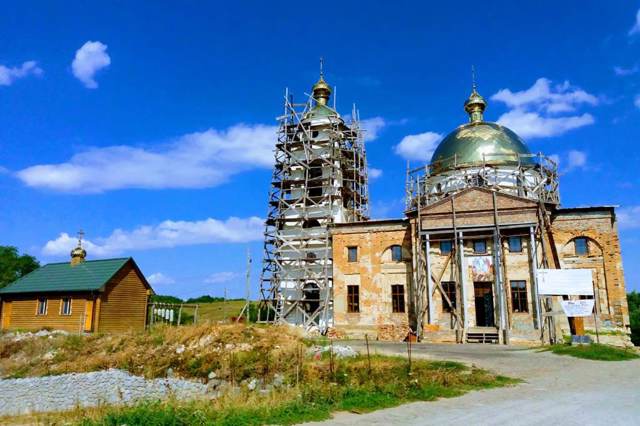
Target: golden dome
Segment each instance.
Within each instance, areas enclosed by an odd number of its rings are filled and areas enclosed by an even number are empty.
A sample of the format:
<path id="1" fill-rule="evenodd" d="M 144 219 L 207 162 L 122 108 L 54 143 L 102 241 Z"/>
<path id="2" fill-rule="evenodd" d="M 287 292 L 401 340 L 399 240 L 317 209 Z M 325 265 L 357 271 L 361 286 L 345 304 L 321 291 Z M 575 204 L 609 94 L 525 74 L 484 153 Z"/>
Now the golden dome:
<path id="1" fill-rule="evenodd" d="M 474 84 L 471 94 L 464 104 L 464 110 L 468 113 L 470 118 L 470 122 L 483 122 L 483 113 L 486 108 L 487 103 L 483 97 L 478 93 Z"/>
<path id="2" fill-rule="evenodd" d="M 318 104 L 322 105 L 326 105 L 330 96 L 332 92 L 331 88 L 326 82 L 323 77 L 322 72 L 319 79 L 312 88 L 313 97 Z"/>

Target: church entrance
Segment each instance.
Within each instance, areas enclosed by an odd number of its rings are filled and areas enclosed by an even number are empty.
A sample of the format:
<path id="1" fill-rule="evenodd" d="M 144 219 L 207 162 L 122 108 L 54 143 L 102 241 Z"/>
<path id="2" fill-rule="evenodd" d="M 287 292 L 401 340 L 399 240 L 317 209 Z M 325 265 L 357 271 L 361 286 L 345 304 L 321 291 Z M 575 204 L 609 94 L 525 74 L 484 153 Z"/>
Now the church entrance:
<path id="1" fill-rule="evenodd" d="M 495 327 L 494 314 L 494 306 L 493 299 L 492 282 L 474 282 L 475 307 L 476 315 L 476 327 Z"/>

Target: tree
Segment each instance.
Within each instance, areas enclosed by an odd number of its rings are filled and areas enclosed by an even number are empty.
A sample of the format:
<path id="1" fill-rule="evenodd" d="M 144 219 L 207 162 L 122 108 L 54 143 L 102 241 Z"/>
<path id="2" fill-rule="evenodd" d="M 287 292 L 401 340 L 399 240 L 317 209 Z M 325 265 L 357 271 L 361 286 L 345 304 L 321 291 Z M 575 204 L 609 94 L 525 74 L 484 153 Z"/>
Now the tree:
<path id="1" fill-rule="evenodd" d="M 640 346 L 640 293 L 633 291 L 627 294 L 628 303 L 630 319 L 631 337 L 632 342 L 637 346 Z"/>
<path id="2" fill-rule="evenodd" d="M 0 289 L 21 277 L 38 268 L 40 265 L 35 257 L 25 254 L 19 255 L 17 248 L 12 246 L 0 246 Z"/>

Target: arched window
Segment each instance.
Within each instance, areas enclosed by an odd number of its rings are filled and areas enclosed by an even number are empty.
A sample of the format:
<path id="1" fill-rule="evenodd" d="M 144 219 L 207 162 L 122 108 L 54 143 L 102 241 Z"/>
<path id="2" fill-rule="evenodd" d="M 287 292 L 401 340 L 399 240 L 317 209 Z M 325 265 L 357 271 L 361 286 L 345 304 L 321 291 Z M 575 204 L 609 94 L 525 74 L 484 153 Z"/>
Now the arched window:
<path id="1" fill-rule="evenodd" d="M 575 255 L 581 256 L 585 256 L 589 254 L 589 246 L 588 239 L 584 237 L 579 237 L 574 239 L 574 251 Z"/>
<path id="2" fill-rule="evenodd" d="M 390 247 L 391 253 L 391 260 L 395 262 L 399 262 L 403 261 L 402 247 L 399 245 L 393 245 Z"/>

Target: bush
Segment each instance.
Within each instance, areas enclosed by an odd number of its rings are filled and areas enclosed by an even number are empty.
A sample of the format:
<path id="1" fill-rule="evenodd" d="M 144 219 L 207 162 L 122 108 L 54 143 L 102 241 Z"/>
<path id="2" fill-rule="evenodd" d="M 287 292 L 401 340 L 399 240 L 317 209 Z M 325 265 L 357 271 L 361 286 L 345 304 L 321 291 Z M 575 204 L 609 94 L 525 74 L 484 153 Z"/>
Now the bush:
<path id="1" fill-rule="evenodd" d="M 631 339 L 634 345 L 640 346 L 640 293 L 633 291 L 627 295 L 629 309 L 631 332 Z"/>

